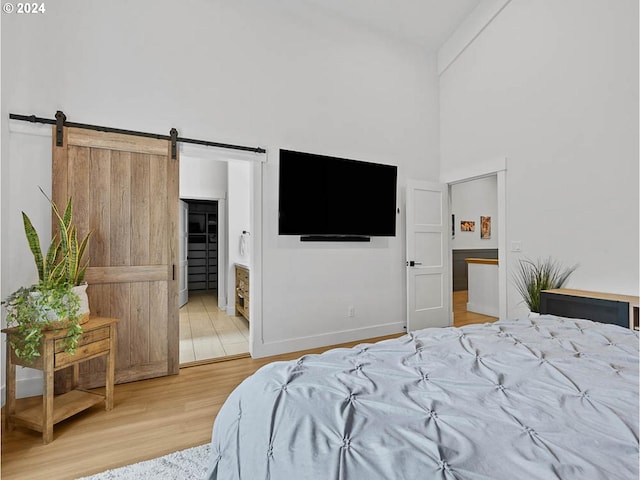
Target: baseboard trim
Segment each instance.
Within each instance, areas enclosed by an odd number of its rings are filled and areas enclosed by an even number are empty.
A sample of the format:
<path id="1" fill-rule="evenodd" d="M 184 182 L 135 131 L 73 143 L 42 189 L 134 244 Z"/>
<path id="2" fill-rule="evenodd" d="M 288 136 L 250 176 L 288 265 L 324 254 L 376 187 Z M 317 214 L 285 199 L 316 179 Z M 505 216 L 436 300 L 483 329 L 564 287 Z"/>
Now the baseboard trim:
<path id="1" fill-rule="evenodd" d="M 259 358 L 317 348 L 331 346 L 349 342 L 364 340 L 389 335 L 405 333 L 405 324 L 401 322 L 396 322 L 376 326 L 337 332 L 332 332 L 325 334 L 313 336 L 301 337 L 272 342 L 267 342 L 253 345 L 252 358 Z"/>
<path id="2" fill-rule="evenodd" d="M 16 398 L 23 398 L 42 395 L 43 393 L 43 382 L 42 378 L 28 378 L 24 379 L 17 379 L 16 384 Z M 4 406 L 6 402 L 6 385 L 2 385 L 0 388 L 0 393 L 2 401 L 2 406 Z"/>

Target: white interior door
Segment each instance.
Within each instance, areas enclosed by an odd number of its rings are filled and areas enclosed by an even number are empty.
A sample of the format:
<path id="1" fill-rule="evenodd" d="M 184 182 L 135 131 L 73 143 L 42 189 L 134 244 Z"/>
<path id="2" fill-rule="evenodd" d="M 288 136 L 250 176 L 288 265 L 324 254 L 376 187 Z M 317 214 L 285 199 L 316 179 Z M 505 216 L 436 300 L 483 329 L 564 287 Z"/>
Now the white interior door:
<path id="1" fill-rule="evenodd" d="M 429 327 L 442 327 L 451 325 L 451 291 L 449 279 L 448 236 L 448 189 L 446 185 L 428 182 L 409 180 L 407 184 L 406 197 L 407 285 L 407 332 Z"/>
<path id="2" fill-rule="evenodd" d="M 188 226 L 188 204 L 184 201 L 180 199 L 179 216 L 179 253 L 180 257 L 179 262 L 179 307 L 181 307 L 188 302 Z"/>

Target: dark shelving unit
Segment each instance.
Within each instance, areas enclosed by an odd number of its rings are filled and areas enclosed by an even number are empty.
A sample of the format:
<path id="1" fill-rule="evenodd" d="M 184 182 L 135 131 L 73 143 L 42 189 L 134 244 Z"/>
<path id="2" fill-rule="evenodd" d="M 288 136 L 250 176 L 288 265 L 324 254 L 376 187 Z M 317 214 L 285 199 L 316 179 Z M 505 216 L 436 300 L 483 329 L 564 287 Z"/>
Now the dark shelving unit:
<path id="1" fill-rule="evenodd" d="M 216 201 L 201 202 L 197 201 L 189 201 L 188 242 L 188 287 L 189 291 L 204 290 L 218 290 L 218 217 L 217 212 L 218 206 Z"/>

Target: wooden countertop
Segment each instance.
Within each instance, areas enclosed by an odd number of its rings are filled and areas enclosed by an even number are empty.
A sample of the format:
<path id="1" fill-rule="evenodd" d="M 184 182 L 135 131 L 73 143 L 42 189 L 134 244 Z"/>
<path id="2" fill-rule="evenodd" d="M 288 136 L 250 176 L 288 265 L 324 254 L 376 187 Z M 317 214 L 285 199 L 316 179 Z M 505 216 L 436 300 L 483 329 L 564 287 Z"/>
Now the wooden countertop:
<path id="1" fill-rule="evenodd" d="M 567 295 L 581 297 L 592 298 L 624 302 L 628 303 L 632 306 L 638 306 L 640 298 L 637 296 L 632 296 L 590 291 L 571 289 L 552 289 L 550 290 L 543 290 L 543 292 Z"/>
<path id="2" fill-rule="evenodd" d="M 469 264 L 473 263 L 474 264 L 498 265 L 498 259 L 482 258 L 465 258 L 466 263 Z"/>

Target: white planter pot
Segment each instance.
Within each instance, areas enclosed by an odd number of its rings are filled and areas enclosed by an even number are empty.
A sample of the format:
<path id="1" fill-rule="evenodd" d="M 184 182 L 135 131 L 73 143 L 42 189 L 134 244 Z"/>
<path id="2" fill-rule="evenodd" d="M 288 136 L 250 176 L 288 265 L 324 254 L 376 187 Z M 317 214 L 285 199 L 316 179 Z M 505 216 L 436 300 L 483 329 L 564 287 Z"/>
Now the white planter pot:
<path id="1" fill-rule="evenodd" d="M 78 314 L 81 316 L 89 313 L 90 311 L 89 306 L 89 302 L 87 293 L 86 291 L 88 286 L 87 282 L 77 286 L 72 287 L 72 292 L 78 296 L 80 300 L 80 308 Z"/>

